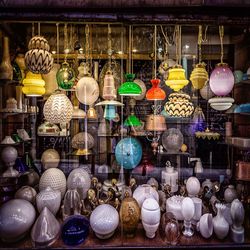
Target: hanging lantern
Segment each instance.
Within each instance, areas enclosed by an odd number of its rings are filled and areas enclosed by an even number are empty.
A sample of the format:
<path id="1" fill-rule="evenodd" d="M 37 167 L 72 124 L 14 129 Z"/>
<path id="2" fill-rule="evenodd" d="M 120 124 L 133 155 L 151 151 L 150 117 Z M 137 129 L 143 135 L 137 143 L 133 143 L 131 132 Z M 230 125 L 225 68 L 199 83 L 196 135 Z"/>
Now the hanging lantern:
<path id="1" fill-rule="evenodd" d="M 214 94 L 220 96 L 224 96 L 228 94 L 232 91 L 234 84 L 234 76 L 232 72 L 228 66 L 228 64 L 222 63 L 218 64 L 217 64 L 215 68 L 212 72 L 210 78 L 210 87 Z"/>
<path id="2" fill-rule="evenodd" d="M 229 109 L 232 105 L 234 101 L 234 99 L 230 97 L 215 97 L 210 99 L 209 98 L 208 102 L 213 109 L 220 111 L 224 111 Z"/>
<path id="3" fill-rule="evenodd" d="M 190 78 L 190 80 L 192 84 L 195 89 L 200 89 L 204 86 L 208 79 L 208 74 L 205 68 L 205 64 L 201 63 L 197 64 L 196 63 L 195 67 L 192 72 Z"/>
<path id="4" fill-rule="evenodd" d="M 190 97 L 188 94 L 182 93 L 173 93 L 169 95 L 169 101 L 165 104 L 164 108 L 167 113 L 171 116 L 178 117 L 188 117 L 193 113 L 194 109 L 193 103 L 190 101 Z"/>
<path id="5" fill-rule="evenodd" d="M 189 81 L 187 80 L 185 75 L 185 71 L 182 67 L 181 65 L 175 65 L 171 70 L 170 68 L 168 78 L 165 82 L 167 86 L 168 86 L 175 91 L 179 91 L 180 90 L 187 85 Z"/>
<path id="6" fill-rule="evenodd" d="M 45 94 L 45 82 L 42 78 L 41 74 L 35 74 L 29 71 L 26 75 L 26 78 L 23 79 L 23 83 L 22 92 L 27 96 L 41 96 Z"/>
<path id="7" fill-rule="evenodd" d="M 153 86 L 147 91 L 146 95 L 146 99 L 152 101 L 160 100 L 164 100 L 166 98 L 166 94 L 165 94 L 164 90 L 163 90 L 159 87 L 160 81 L 160 79 L 152 79 L 151 82 Z"/>
<path id="8" fill-rule="evenodd" d="M 49 97 L 45 103 L 43 112 L 46 120 L 51 123 L 67 123 L 72 119 L 73 109 L 73 108 L 72 104 L 67 96 L 59 91 L 57 91 Z"/>
<path id="9" fill-rule="evenodd" d="M 162 115 L 150 114 L 152 115 L 148 115 L 146 119 L 146 130 L 149 131 L 161 132 L 165 131 L 167 127 L 166 124 L 165 117 Z"/>
<path id="10" fill-rule="evenodd" d="M 141 95 L 142 91 L 141 87 L 132 80 L 135 78 L 135 74 L 125 74 L 126 82 L 125 82 L 119 87 L 118 91 L 119 95 L 124 96 L 137 96 Z"/>
<path id="11" fill-rule="evenodd" d="M 94 139 L 92 135 L 86 132 L 81 132 L 77 134 L 72 138 L 71 145 L 72 143 L 72 148 L 77 149 L 75 153 L 77 155 L 87 155 L 91 154 L 91 153 L 90 149 L 94 147 Z"/>
<path id="12" fill-rule="evenodd" d="M 63 90 L 68 90 L 72 89 L 72 88 L 74 84 L 75 78 L 75 74 L 74 70 L 70 67 L 68 63 L 66 61 L 62 63 L 61 67 L 58 71 L 56 75 L 57 83 L 59 88 Z"/>
<path id="13" fill-rule="evenodd" d="M 204 87 L 200 89 L 200 94 L 203 99 L 207 100 L 213 97 L 214 95 L 214 94 L 211 89 L 210 86 L 209 81 L 207 81 Z"/>
<path id="14" fill-rule="evenodd" d="M 114 77 L 111 71 L 107 71 L 107 73 L 105 75 L 104 79 L 103 96 L 102 94 L 103 98 L 103 99 L 107 100 L 111 100 L 116 99 L 117 95 L 116 93 L 115 82 Z"/>
<path id="15" fill-rule="evenodd" d="M 25 63 L 27 67 L 32 73 L 39 74 L 45 74 L 49 73 L 53 65 L 53 59 L 52 55 L 49 51 L 50 47 L 47 41 L 44 37 L 40 36 L 34 36 L 30 41 L 28 46 L 29 50 L 25 55 Z"/>

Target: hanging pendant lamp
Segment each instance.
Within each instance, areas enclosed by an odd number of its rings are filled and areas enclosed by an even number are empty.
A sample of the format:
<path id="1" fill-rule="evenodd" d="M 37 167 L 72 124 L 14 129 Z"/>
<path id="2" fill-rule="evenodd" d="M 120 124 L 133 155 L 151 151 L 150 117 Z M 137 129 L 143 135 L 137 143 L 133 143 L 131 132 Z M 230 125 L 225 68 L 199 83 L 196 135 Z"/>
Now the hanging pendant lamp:
<path id="1" fill-rule="evenodd" d="M 160 81 L 160 79 L 154 79 L 150 80 L 152 84 L 152 87 L 147 91 L 146 95 L 146 99 L 150 101 L 164 100 L 166 97 L 165 91 L 159 87 Z"/>
<path id="2" fill-rule="evenodd" d="M 190 78 L 190 80 L 192 84 L 195 89 L 202 89 L 208 80 L 208 74 L 205 68 L 205 64 L 201 63 L 199 63 L 195 65 L 195 67 L 192 72 Z"/>
<path id="3" fill-rule="evenodd" d="M 42 78 L 41 74 L 35 74 L 29 71 L 26 75 L 25 79 L 24 77 L 22 84 L 23 82 L 22 92 L 27 96 L 33 96 L 31 97 L 41 96 L 45 94 L 45 82 Z"/>
<path id="4" fill-rule="evenodd" d="M 141 87 L 136 83 L 133 81 L 135 77 L 135 74 L 125 74 L 126 82 L 125 82 L 119 87 L 118 91 L 119 95 L 124 96 L 137 96 L 141 95 L 142 91 Z"/>
<path id="5" fill-rule="evenodd" d="M 75 80 L 75 74 L 74 70 L 70 67 L 68 62 L 66 61 L 64 61 L 61 66 L 61 67 L 58 71 L 56 75 L 57 83 L 59 88 L 63 90 L 71 90 L 74 84 Z"/>
<path id="6" fill-rule="evenodd" d="M 141 121 L 137 118 L 134 112 L 134 109 L 136 104 L 136 100 L 134 98 L 130 98 L 129 103 L 129 105 L 131 109 L 130 114 L 126 119 L 124 123 L 125 126 L 136 127 L 140 126 L 142 125 Z"/>
<path id="7" fill-rule="evenodd" d="M 123 106 L 125 105 L 120 102 L 113 100 L 106 100 L 101 102 L 100 102 L 95 105 L 96 106 L 101 106 L 101 105 L 105 106 L 104 114 L 104 118 L 110 120 L 112 120 L 116 118 L 116 111 L 115 107 L 118 106 Z"/>

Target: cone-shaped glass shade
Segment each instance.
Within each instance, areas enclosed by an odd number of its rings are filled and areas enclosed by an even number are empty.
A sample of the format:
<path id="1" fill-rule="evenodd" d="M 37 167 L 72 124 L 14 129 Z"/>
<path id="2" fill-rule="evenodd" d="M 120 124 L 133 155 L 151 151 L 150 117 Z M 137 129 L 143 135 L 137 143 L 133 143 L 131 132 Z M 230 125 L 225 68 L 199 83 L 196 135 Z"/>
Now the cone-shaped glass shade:
<path id="1" fill-rule="evenodd" d="M 153 79 L 151 80 L 152 86 L 147 92 L 146 95 L 146 99 L 149 100 L 155 101 L 156 100 L 164 100 L 166 96 L 165 92 L 159 87 L 160 81 L 160 79 Z"/>
<path id="2" fill-rule="evenodd" d="M 132 114 L 128 116 L 124 123 L 125 126 L 141 126 L 142 124 L 140 120 L 133 114 Z"/>
<path id="3" fill-rule="evenodd" d="M 127 74 L 125 75 L 126 81 L 119 87 L 118 91 L 119 95 L 126 96 L 139 96 L 142 92 L 142 90 L 140 86 L 134 82 L 133 81 L 133 80 L 135 76 L 134 74 Z"/>
<path id="4" fill-rule="evenodd" d="M 116 113 L 115 106 L 113 105 L 106 105 L 105 107 L 104 114 L 104 118 L 108 120 L 112 120 L 116 117 Z"/>

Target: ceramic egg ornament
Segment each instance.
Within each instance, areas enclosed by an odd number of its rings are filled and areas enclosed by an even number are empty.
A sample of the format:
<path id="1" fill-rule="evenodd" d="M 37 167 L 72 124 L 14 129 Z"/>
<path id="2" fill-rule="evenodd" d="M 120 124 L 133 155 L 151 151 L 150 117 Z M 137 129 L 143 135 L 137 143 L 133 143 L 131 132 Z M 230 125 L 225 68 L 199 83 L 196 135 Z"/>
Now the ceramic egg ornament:
<path id="1" fill-rule="evenodd" d="M 199 194 L 200 188 L 201 186 L 199 181 L 197 177 L 189 177 L 186 183 L 186 187 L 189 197 L 194 197 Z"/>
<path id="2" fill-rule="evenodd" d="M 184 227 L 182 232 L 184 236 L 191 237 L 194 233 L 194 231 L 191 223 L 191 219 L 192 219 L 195 213 L 195 207 L 192 199 L 188 197 L 185 197 L 182 201 L 181 208 L 182 206 L 181 210 L 184 220 Z"/>

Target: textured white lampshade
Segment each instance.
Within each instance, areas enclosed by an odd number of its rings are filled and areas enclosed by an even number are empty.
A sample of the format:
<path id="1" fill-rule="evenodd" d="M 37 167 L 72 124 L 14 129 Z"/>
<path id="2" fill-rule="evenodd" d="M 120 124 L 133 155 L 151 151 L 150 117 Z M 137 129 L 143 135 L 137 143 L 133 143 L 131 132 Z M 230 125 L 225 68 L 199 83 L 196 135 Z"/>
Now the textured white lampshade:
<path id="1" fill-rule="evenodd" d="M 44 111 L 43 109 L 44 116 L 47 121 L 51 123 L 68 123 L 72 118 L 73 110 L 73 106 L 71 102 L 67 96 L 61 92 L 57 91 L 49 97 L 46 102 L 44 106 Z"/>

